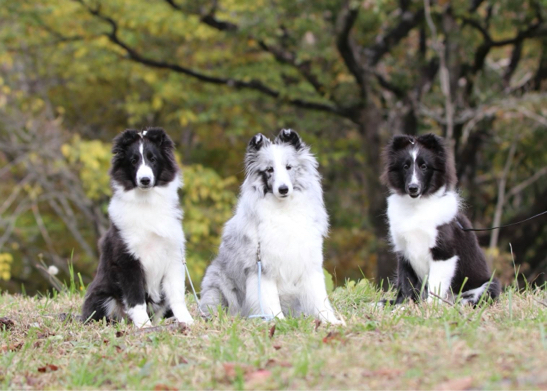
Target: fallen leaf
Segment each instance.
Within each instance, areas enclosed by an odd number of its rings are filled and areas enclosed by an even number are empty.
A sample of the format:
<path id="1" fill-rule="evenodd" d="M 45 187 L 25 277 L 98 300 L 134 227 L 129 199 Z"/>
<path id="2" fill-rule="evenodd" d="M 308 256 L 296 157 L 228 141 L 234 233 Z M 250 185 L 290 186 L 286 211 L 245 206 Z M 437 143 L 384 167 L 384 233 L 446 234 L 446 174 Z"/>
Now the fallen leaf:
<path id="1" fill-rule="evenodd" d="M 20 350 L 23 346 L 24 345 L 23 342 L 17 342 L 19 343 L 12 344 L 8 346 L 9 345 L 2 345 L 1 351 L 3 352 L 12 351 L 16 351 Z"/>
<path id="2" fill-rule="evenodd" d="M 47 364 L 47 367 L 52 371 L 56 371 L 60 368 L 58 366 L 51 364 Z"/>
<path id="3" fill-rule="evenodd" d="M 227 363 L 223 363 L 223 367 L 227 378 L 232 379 L 233 379 L 237 376 L 238 372 L 242 372 L 243 374 L 247 374 L 251 372 L 254 368 L 248 365 L 237 363 L 229 362 Z"/>
<path id="4" fill-rule="evenodd" d="M 51 364 L 47 364 L 43 367 L 39 367 L 38 370 L 37 368 L 38 372 L 43 373 L 56 371 L 60 368 L 58 366 Z"/>
<path id="5" fill-rule="evenodd" d="M 154 388 L 155 391 L 176 391 L 177 389 L 177 388 L 166 386 L 168 385 L 162 384 L 157 384 Z"/>
<path id="6" fill-rule="evenodd" d="M 12 320 L 6 317 L 2 317 L 1 319 L 0 317 L 0 329 L 2 329 L 9 330 L 15 326 L 15 322 Z"/>
<path id="7" fill-rule="evenodd" d="M 275 324 L 270 328 L 269 333 L 269 338 L 273 338 L 274 335 L 276 330 L 276 326 Z"/>
<path id="8" fill-rule="evenodd" d="M 117 338 L 119 338 L 127 334 L 127 332 L 125 331 L 117 331 L 115 335 L 116 335 Z"/>
<path id="9" fill-rule="evenodd" d="M 473 377 L 466 377 L 464 378 L 456 379 L 452 379 L 442 383 L 435 387 L 434 388 L 441 390 L 453 390 L 458 391 L 467 390 L 472 388 L 473 381 Z"/>
<path id="10" fill-rule="evenodd" d="M 281 345 L 277 344 L 272 346 L 274 347 L 273 348 L 276 350 L 280 350 L 281 349 Z"/>
<path id="11" fill-rule="evenodd" d="M 345 341 L 340 332 L 335 332 L 331 331 L 323 338 L 322 342 L 327 344 L 337 341 L 343 342 Z"/>
<path id="12" fill-rule="evenodd" d="M 115 345 L 115 348 L 117 353 L 121 353 L 123 350 L 123 348 L 118 345 Z"/>

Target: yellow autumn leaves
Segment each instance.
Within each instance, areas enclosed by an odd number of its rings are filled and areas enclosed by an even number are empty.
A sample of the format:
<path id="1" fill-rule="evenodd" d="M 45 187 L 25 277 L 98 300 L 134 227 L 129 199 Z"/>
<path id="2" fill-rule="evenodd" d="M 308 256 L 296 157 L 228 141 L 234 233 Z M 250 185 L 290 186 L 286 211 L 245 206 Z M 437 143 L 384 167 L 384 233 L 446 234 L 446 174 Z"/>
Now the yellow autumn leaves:
<path id="1" fill-rule="evenodd" d="M 9 253 L 0 253 L 0 279 L 7 281 L 11 278 L 11 265 L 13 262 L 13 256 Z"/>

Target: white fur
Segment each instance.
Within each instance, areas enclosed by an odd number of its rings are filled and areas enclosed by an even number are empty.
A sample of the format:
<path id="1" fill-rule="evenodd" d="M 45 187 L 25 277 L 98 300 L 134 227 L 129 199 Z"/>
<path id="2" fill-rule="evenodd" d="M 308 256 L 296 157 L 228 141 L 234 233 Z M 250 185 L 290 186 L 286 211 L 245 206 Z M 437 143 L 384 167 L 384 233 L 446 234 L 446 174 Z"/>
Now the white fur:
<path id="1" fill-rule="evenodd" d="M 417 149 L 413 149 L 411 154 L 412 154 L 414 164 L 413 165 L 413 175 L 412 175 L 410 184 L 418 184 L 419 181 L 418 180 L 416 173 L 416 162 L 418 150 Z"/>
<path id="2" fill-rule="evenodd" d="M 147 292 L 153 301 L 160 302 L 162 294 L 162 288 L 177 320 L 181 322 L 192 323 L 193 321 L 186 307 L 184 298 L 185 276 L 183 267 L 184 263 L 185 240 L 181 225 L 182 213 L 179 207 L 179 202 L 177 190 L 181 185 L 180 177 L 176 179 L 164 187 L 154 187 L 144 191 L 138 188 L 128 191 L 115 182 L 113 183 L 114 193 L 109 208 L 110 218 L 117 227 L 130 253 L 141 262 L 145 275 Z M 130 309 L 125 308 L 128 313 Z"/>
<path id="3" fill-rule="evenodd" d="M 137 328 L 147 327 L 151 326 L 151 324 L 147 313 L 145 304 L 141 304 L 133 307 L 130 307 L 126 309 L 127 314 Z"/>
<path id="4" fill-rule="evenodd" d="M 430 293 L 433 293 L 442 298 L 446 298 L 450 288 L 452 280 L 455 274 L 459 257 L 457 256 L 453 256 L 447 260 L 435 261 L 431 261 L 430 266 L 428 280 L 428 289 Z M 439 300 L 435 296 L 429 295 L 427 300 L 430 302 L 436 299 Z"/>
<path id="5" fill-rule="evenodd" d="M 270 148 L 273 159 L 272 164 L 274 171 L 273 176 L 274 174 L 273 191 L 275 196 L 279 198 L 286 196 L 291 195 L 293 191 L 293 186 L 287 169 L 287 165 L 288 161 L 287 156 L 286 149 L 291 147 L 272 145 Z M 279 191 L 280 186 L 288 186 L 288 192 L 286 195 L 282 195 Z"/>
<path id="6" fill-rule="evenodd" d="M 302 191 L 295 191 L 286 168 L 289 152 L 292 147 L 283 145 L 272 145 L 260 153 L 269 154 L 262 159 L 268 164 L 272 164 L 276 173 L 274 191 L 283 183 L 289 187 L 288 197 L 280 198 L 278 194 L 262 194 L 256 190 L 257 183 L 248 177 L 242 185 L 242 193 L 234 216 L 226 225 L 224 233 L 248 238 L 252 244 L 252 249 L 257 249 L 260 242 L 260 252 L 263 268 L 267 272 L 262 275 L 261 292 L 263 308 L 266 313 L 282 318 L 287 315 L 282 309 L 296 311 L 292 315 L 305 314 L 315 316 L 331 323 L 340 324 L 328 299 L 323 271 L 323 238 L 328 233 L 328 217 L 324 206 L 319 178 L 315 167 L 316 163 L 312 156 L 300 158 L 301 169 L 306 170 L 309 176 Z M 257 274 L 247 277 L 245 305 L 241 310 L 244 315 L 260 314 Z M 256 270 L 256 255 L 238 260 L 242 269 Z M 295 303 L 299 303 L 299 307 L 295 309 Z"/>
<path id="7" fill-rule="evenodd" d="M 447 191 L 444 187 L 428 197 L 419 197 L 414 199 L 407 195 L 392 194 L 388 199 L 388 207 L 387 212 L 390 224 L 390 238 L 396 252 L 399 252 L 407 258 L 419 278 L 423 281 L 429 275 L 438 290 L 439 284 L 444 289 L 451 267 L 455 267 L 456 260 L 441 266 L 439 261 L 434 262 L 429 250 L 435 246 L 437 238 L 437 227 L 450 222 L 455 218 L 459 210 L 460 202 L 458 194 L 453 191 Z"/>
<path id="8" fill-rule="evenodd" d="M 470 298 L 463 298 L 461 301 L 462 304 L 475 303 L 479 300 L 480 297 L 488 287 L 489 283 L 490 285 L 490 280 L 479 287 L 465 292 L 466 296 L 471 294 L 473 296 Z"/>
<path id="9" fill-rule="evenodd" d="M 142 162 L 137 171 L 136 180 L 137 178 L 137 183 L 140 184 L 141 179 L 145 178 L 149 178 L 150 180 L 150 184 L 154 186 L 154 180 L 155 180 L 153 172 L 151 168 L 152 167 L 147 166 L 146 163 L 144 156 L 143 147 L 144 149 L 143 141 L 140 142 L 139 150 L 141 154 L 142 160 Z"/>

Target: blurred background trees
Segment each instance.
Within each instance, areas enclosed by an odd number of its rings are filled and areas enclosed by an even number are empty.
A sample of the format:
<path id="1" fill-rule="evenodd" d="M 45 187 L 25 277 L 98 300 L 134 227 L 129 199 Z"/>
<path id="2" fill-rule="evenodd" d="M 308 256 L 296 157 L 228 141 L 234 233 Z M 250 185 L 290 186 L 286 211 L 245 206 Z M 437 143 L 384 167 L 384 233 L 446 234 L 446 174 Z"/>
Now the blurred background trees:
<path id="1" fill-rule="evenodd" d="M 76 270 L 89 283 L 97 263 L 96 241 L 108 226 L 106 211 L 109 197 L 108 174 L 111 138 L 127 127 L 163 126 L 175 140 L 186 181 L 182 196 L 190 267 L 198 280 L 217 250 L 223 223 L 230 217 L 243 174 L 242 160 L 247 140 L 259 131 L 270 136 L 287 126 L 300 132 L 320 161 L 332 230 L 325 246 L 326 267 L 339 285 L 347 278 L 372 278 L 378 282 L 392 276 L 394 261 L 386 241 L 385 206 L 386 191 L 380 183 L 382 147 L 393 134 L 434 132 L 451 139 L 467 212 L 476 228 L 515 221 L 545 210 L 547 195 L 547 94 L 547 0 L 455 1 L 352 1 L 134 0 L 24 0 L 2 4 L 0 17 L 0 287 L 15 292 L 24 284 L 28 293 L 49 287 L 47 272 L 36 264 L 56 265 L 66 280 L 67 260 L 72 257 Z M 528 280 L 543 284 L 547 265 L 546 218 L 538 218 L 530 223 L 478 236 L 499 276 L 507 282 L 514 273 L 508 243 L 512 243 L 516 262 Z"/>

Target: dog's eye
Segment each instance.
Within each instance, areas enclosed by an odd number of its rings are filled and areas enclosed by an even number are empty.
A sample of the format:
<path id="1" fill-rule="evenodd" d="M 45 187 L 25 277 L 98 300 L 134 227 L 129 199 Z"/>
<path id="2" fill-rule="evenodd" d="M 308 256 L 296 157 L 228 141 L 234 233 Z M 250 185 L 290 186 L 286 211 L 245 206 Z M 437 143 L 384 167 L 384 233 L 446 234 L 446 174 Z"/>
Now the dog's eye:
<path id="1" fill-rule="evenodd" d="M 157 160 L 156 159 L 154 155 L 149 155 L 148 158 L 149 161 L 153 163 Z"/>
<path id="2" fill-rule="evenodd" d="M 403 169 L 408 170 L 409 169 L 409 165 L 407 164 L 406 163 L 403 167 Z"/>
<path id="3" fill-rule="evenodd" d="M 273 173 L 274 171 L 273 167 L 269 167 L 265 170 L 269 173 Z"/>
<path id="4" fill-rule="evenodd" d="M 427 165 L 425 163 L 420 166 L 420 167 L 422 170 L 426 170 L 427 169 Z"/>
<path id="5" fill-rule="evenodd" d="M 130 162 L 131 162 L 132 165 L 136 165 L 138 161 L 138 159 L 134 157 L 133 157 Z"/>
<path id="6" fill-rule="evenodd" d="M 286 164 L 286 169 L 289 170 L 293 169 L 292 168 L 292 166 L 288 164 L 287 166 Z"/>

